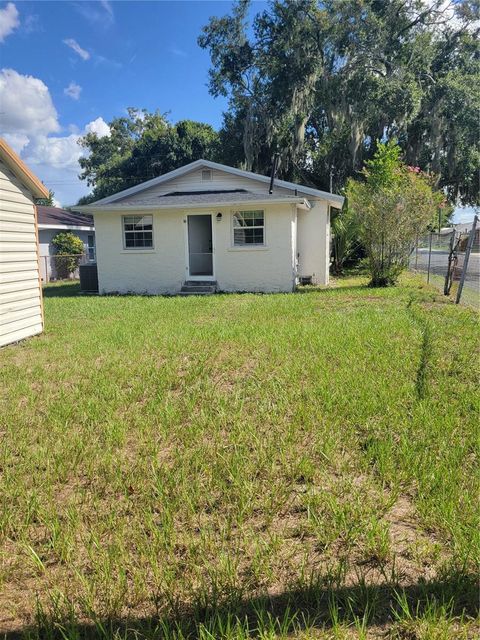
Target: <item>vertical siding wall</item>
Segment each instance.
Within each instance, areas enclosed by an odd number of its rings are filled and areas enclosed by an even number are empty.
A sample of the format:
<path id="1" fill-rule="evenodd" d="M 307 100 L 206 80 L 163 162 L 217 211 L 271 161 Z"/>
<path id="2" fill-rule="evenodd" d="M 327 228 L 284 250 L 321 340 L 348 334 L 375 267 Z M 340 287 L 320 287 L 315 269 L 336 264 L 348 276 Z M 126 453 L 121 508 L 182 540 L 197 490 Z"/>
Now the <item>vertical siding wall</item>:
<path id="1" fill-rule="evenodd" d="M 0 346 L 40 333 L 43 329 L 43 325 L 37 253 L 37 242 L 35 224 L 35 212 L 32 196 L 14 176 L 4 164 L 0 161 Z"/>

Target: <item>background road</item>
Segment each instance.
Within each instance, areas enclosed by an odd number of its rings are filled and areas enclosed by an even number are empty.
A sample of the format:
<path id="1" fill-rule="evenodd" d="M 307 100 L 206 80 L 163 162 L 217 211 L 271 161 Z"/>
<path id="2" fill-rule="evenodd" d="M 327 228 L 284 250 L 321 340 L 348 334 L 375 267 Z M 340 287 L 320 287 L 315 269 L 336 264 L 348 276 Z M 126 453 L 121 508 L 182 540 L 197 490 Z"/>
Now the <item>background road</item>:
<path id="1" fill-rule="evenodd" d="M 471 252 L 464 286 L 472 289 L 476 291 L 480 294 L 480 253 Z M 448 251 L 440 250 L 432 250 L 431 258 L 430 273 L 445 277 L 448 264 Z M 410 268 L 418 271 L 427 272 L 428 266 L 428 248 L 418 249 L 418 256 L 416 256 L 414 251 L 410 259 Z M 464 252 L 458 255 L 458 266 L 460 270 L 463 268 Z"/>

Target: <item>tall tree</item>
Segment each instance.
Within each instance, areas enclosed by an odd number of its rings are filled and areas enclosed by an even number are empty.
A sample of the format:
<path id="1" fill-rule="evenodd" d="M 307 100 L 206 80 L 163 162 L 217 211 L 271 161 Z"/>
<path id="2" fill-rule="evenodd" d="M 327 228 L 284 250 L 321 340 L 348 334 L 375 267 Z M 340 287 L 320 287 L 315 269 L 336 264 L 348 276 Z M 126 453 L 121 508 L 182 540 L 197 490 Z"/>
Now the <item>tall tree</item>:
<path id="1" fill-rule="evenodd" d="M 40 198 L 35 201 L 37 205 L 46 206 L 54 206 L 54 200 L 55 194 L 50 188 L 47 198 Z"/>
<path id="2" fill-rule="evenodd" d="M 128 110 L 128 116 L 114 119 L 109 123 L 110 135 L 99 138 L 95 133 L 89 133 L 81 139 L 80 143 L 89 153 L 80 159 L 80 164 L 83 170 L 79 178 L 86 180 L 88 185 L 93 187 L 92 194 L 81 199 L 78 204 L 84 204 L 107 196 L 145 181 L 201 158 L 217 160 L 219 151 L 219 135 L 210 125 L 188 120 L 181 121 L 173 125 L 168 122 L 165 115 L 132 108 Z"/>
<path id="3" fill-rule="evenodd" d="M 200 46 L 209 50 L 211 56 L 210 89 L 212 95 L 229 95 L 230 105 L 224 124 L 225 137 L 243 141 L 243 148 L 236 158 L 237 163 L 257 171 L 268 172 L 274 151 L 281 151 L 280 174 L 328 189 L 332 174 L 335 189 L 341 188 L 348 177 L 359 171 L 364 161 L 372 156 L 374 139 L 397 137 L 411 163 L 438 174 L 438 184 L 446 189 L 451 199 L 462 198 L 466 203 L 478 200 L 478 135 L 475 115 L 480 107 L 480 78 L 476 23 L 479 1 L 406 0 L 274 0 L 266 11 L 257 14 L 250 30 L 247 19 L 249 6 L 248 0 L 240 0 L 229 16 L 211 19 L 199 39 Z"/>

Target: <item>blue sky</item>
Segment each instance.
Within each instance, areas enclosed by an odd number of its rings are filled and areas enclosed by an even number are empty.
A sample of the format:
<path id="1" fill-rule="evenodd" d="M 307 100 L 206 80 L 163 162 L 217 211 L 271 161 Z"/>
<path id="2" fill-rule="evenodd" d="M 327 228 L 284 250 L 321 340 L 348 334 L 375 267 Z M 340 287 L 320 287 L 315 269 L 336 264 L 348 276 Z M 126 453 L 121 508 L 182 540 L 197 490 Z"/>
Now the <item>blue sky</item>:
<path id="1" fill-rule="evenodd" d="M 72 204 L 90 189 L 78 179 L 80 149 L 76 141 L 86 130 L 108 135 L 106 123 L 114 117 L 122 115 L 129 106 L 169 112 L 171 122 L 186 118 L 210 123 L 219 128 L 227 104 L 225 99 L 209 96 L 207 85 L 210 56 L 197 45 L 197 38 L 211 15 L 221 16 L 230 12 L 232 3 L 223 1 L 110 1 L 104 0 L 64 2 L 0 1 L 0 132 L 44 182 L 55 192 L 57 203 L 64 205 Z M 473 208 L 458 211 L 457 221 L 473 218 Z M 266 2 L 253 1 L 251 15 L 266 8 Z"/>
<path id="2" fill-rule="evenodd" d="M 105 122 L 124 113 L 128 105 L 168 113 L 173 122 L 186 118 L 207 122 L 219 128 L 227 104 L 225 99 L 211 97 L 207 90 L 209 55 L 197 46 L 197 38 L 210 16 L 228 14 L 233 3 L 220 1 L 158 2 L 111 2 L 103 1 L 53 2 L 0 2 L 0 131 L 48 186 L 52 187 L 60 204 L 71 204 L 89 189 L 77 179 L 79 150 L 77 138 L 88 129 L 106 134 Z M 257 12 L 267 5 L 263 2 L 253 2 L 252 12 Z"/>
<path id="3" fill-rule="evenodd" d="M 225 101 L 211 99 L 206 88 L 209 54 L 198 47 L 196 39 L 210 15 L 227 13 L 231 5 L 227 2 L 115 2 L 105 3 L 84 1 L 80 2 L 17 2 L 16 7 L 30 27 L 18 29 L 18 35 L 6 38 L 2 48 L 2 66 L 14 67 L 19 73 L 32 75 L 41 79 L 47 84 L 61 120 L 66 124 L 73 122 L 80 124 L 86 118 L 101 116 L 106 120 L 120 114 L 129 105 L 170 112 L 173 120 L 191 117 L 219 126 Z M 72 81 L 82 87 L 79 99 L 75 101 L 64 94 L 64 89 Z M 65 40 L 75 40 L 88 58 L 84 59 L 66 44 Z"/>

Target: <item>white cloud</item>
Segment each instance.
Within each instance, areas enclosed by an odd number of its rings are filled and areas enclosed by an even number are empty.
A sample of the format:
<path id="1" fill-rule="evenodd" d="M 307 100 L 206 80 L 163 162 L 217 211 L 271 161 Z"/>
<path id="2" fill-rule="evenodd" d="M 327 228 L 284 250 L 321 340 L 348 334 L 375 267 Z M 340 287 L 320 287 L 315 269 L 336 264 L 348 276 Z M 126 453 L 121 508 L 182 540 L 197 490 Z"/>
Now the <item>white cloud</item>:
<path id="1" fill-rule="evenodd" d="M 2 136 L 11 147 L 15 150 L 17 154 L 20 154 L 25 147 L 26 147 L 29 142 L 29 138 L 27 135 L 19 133 L 10 133 L 2 132 Z"/>
<path id="2" fill-rule="evenodd" d="M 1 129 L 5 132 L 19 134 L 47 134 L 57 132 L 60 128 L 57 113 L 52 101 L 48 88 L 40 79 L 27 75 L 23 75 L 12 69 L 1 69 L 0 74 L 0 99 L 2 115 L 0 122 Z"/>
<path id="3" fill-rule="evenodd" d="M 94 62 L 95 66 L 101 65 L 107 68 L 116 69 L 120 69 L 124 66 L 122 63 L 105 57 L 101 55 L 94 55 Z"/>
<path id="4" fill-rule="evenodd" d="M 90 53 L 84 49 L 77 43 L 75 39 L 71 38 L 63 39 L 63 43 L 67 45 L 69 47 L 76 53 L 85 61 L 89 59 L 90 57 Z"/>
<path id="5" fill-rule="evenodd" d="M 80 96 L 82 90 L 81 86 L 72 81 L 64 90 L 64 94 L 71 98 L 75 100 L 78 100 Z"/>
<path id="6" fill-rule="evenodd" d="M 19 27 L 20 23 L 19 17 L 19 13 L 14 3 L 8 2 L 6 6 L 2 9 L 0 9 L 0 42 L 4 42 L 5 38 L 12 33 L 15 29 Z"/>
<path id="7" fill-rule="evenodd" d="M 104 10 L 113 18 L 113 9 L 109 0 L 100 0 L 100 3 Z"/>
<path id="8" fill-rule="evenodd" d="M 43 31 L 43 28 L 40 22 L 39 16 L 36 14 L 30 14 L 25 17 L 23 24 L 23 29 L 26 34 L 29 34 Z"/>
<path id="9" fill-rule="evenodd" d="M 174 46 L 170 48 L 170 52 L 175 56 L 184 58 L 188 57 L 188 53 L 179 47 Z"/>
<path id="10" fill-rule="evenodd" d="M 47 186 L 54 191 L 58 201 L 66 205 L 75 203 L 79 197 L 88 193 L 89 189 L 85 182 L 77 179 L 80 172 L 79 159 L 86 151 L 78 143 L 80 136 L 91 131 L 101 137 L 110 135 L 110 129 L 101 116 L 89 122 L 81 129 L 74 125 L 62 129 L 47 86 L 39 79 L 27 75 L 23 75 L 12 69 L 1 69 L 0 74 L 0 99 L 2 114 L 0 121 L 0 133 Z"/>
<path id="11" fill-rule="evenodd" d="M 107 123 L 103 119 L 102 117 L 98 117 L 96 120 L 92 121 L 86 125 L 85 129 L 85 133 L 95 133 L 99 138 L 112 135 L 110 129 Z"/>
<path id="12" fill-rule="evenodd" d="M 112 4 L 106 0 L 100 0 L 100 2 L 87 2 L 83 1 L 75 3 L 73 5 L 79 14 L 94 25 L 106 28 L 110 27 L 114 22 L 114 14 Z"/>
<path id="13" fill-rule="evenodd" d="M 81 133 L 72 133 L 66 136 L 43 136 L 33 139 L 23 152 L 22 156 L 25 160 L 42 179 L 48 187 L 52 189 L 63 205 L 74 204 L 83 195 L 89 192 L 86 183 L 77 179 L 80 172 L 79 160 L 85 153 L 85 149 L 78 144 L 80 136 L 90 132 L 95 133 L 100 137 L 110 135 L 110 130 L 103 118 L 99 117 L 86 125 Z"/>
<path id="14" fill-rule="evenodd" d="M 78 143 L 79 135 L 71 134 L 67 136 L 39 136 L 32 138 L 29 144 L 24 151 L 27 163 L 40 165 L 46 164 L 51 167 L 61 169 L 78 168 L 78 159 L 82 154 L 82 150 Z"/>

